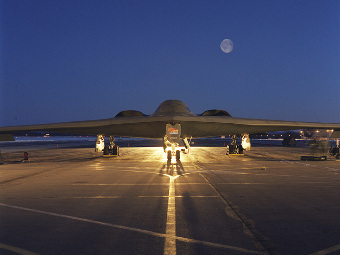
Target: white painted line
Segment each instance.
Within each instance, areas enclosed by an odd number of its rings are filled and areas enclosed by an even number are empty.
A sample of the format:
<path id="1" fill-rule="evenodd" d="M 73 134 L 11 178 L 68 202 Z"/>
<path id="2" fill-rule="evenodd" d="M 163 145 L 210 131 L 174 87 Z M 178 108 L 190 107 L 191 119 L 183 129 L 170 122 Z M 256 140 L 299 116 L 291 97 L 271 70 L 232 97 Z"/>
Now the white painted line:
<path id="1" fill-rule="evenodd" d="M 115 168 L 114 172 L 125 172 L 140 173 L 154 174 L 158 174 L 158 172 L 143 171 L 137 170 L 116 170 Z M 85 169 L 81 171 L 108 171 L 112 172 L 114 170 L 110 169 L 103 169 L 105 170 L 98 169 L 100 170 L 94 169 Z"/>
<path id="2" fill-rule="evenodd" d="M 161 186 L 168 185 L 168 183 L 155 183 L 137 184 L 133 184 L 135 183 L 129 184 L 118 183 L 104 184 L 98 184 L 80 183 L 76 183 L 72 184 L 67 185 L 69 186 L 101 186 Z M 56 184 L 54 184 L 57 186 L 60 186 Z"/>
<path id="3" fill-rule="evenodd" d="M 151 231 L 139 229 L 136 228 L 113 224 L 98 221 L 77 217 L 71 216 L 55 213 L 39 210 L 38 210 L 16 206 L 0 203 L 0 206 L 17 209 L 21 210 L 26 211 L 43 214 L 57 217 L 75 220 L 90 223 L 92 223 L 105 226 L 126 230 L 137 232 L 149 235 L 159 237 L 165 237 L 165 234 L 163 234 Z"/>
<path id="4" fill-rule="evenodd" d="M 167 175 L 170 179 L 169 184 L 169 190 L 168 207 L 167 212 L 166 233 L 164 249 L 164 253 L 162 254 L 169 255 L 176 255 L 176 218 L 175 197 L 175 179 L 178 177 L 176 168 L 174 166 L 173 176 Z"/>
<path id="5" fill-rule="evenodd" d="M 168 236 L 164 234 L 155 232 L 136 228 L 113 224 L 98 221 L 77 217 L 60 214 L 39 210 L 32 209 L 28 208 L 0 203 L 0 205 L 5 207 L 10 208 L 37 213 L 63 218 L 95 224 L 116 228 L 124 230 L 132 231 L 152 236 L 156 237 L 165 238 Z M 201 244 L 207 246 L 237 251 L 243 252 L 249 254 L 267 254 L 265 253 L 246 249 L 227 245 L 209 242 L 176 236 L 175 238 L 176 240 L 188 243 L 194 243 Z M 173 236 L 169 236 L 169 237 L 173 238 Z"/>
<path id="6" fill-rule="evenodd" d="M 27 255 L 39 255 L 36 253 L 32 252 L 16 247 L 8 245 L 1 243 L 0 244 L 0 249 L 1 249 L 13 252 L 18 254 Z"/>
<path id="7" fill-rule="evenodd" d="M 169 198 L 168 194 L 164 196 L 160 195 L 159 196 L 155 195 L 157 196 L 82 196 L 58 197 L 36 197 L 33 199 L 40 199 L 53 200 L 72 199 L 120 199 L 124 198 L 125 199 L 144 198 Z M 215 195 L 208 196 L 192 195 L 194 196 L 189 196 L 190 198 L 220 198 L 219 196 Z M 188 197 L 188 196 L 178 195 L 179 196 L 175 196 L 175 198 L 181 198 Z"/>
<path id="8" fill-rule="evenodd" d="M 332 253 L 338 251 L 340 251 L 340 244 L 320 251 L 310 254 L 311 255 L 324 255 Z"/>

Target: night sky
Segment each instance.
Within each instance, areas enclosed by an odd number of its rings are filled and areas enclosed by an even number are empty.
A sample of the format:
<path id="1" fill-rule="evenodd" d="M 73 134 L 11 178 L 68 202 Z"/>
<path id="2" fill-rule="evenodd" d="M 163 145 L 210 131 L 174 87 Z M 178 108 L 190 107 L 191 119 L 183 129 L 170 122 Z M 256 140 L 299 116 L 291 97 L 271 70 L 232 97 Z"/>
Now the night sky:
<path id="1" fill-rule="evenodd" d="M 139 110 L 146 114 L 151 114 L 163 100 L 178 99 L 184 101 L 194 113 L 201 113 L 209 109 L 224 109 L 236 117 L 340 123 L 340 1 L 323 0 L 289 1 L 226 1 L 174 1 L 122 1 L 0 0 L 1 13 L 0 120 L 0 126 L 47 123 L 108 118 L 114 117 L 121 110 Z M 234 46 L 232 53 L 224 53 L 220 48 L 220 43 L 226 38 L 231 39 Z"/>

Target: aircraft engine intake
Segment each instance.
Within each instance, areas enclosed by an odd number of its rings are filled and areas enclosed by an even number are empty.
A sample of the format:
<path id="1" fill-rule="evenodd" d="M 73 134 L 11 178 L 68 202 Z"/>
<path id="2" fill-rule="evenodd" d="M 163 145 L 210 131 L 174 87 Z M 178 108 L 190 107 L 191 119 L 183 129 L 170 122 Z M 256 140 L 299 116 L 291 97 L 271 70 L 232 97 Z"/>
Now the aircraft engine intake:
<path id="1" fill-rule="evenodd" d="M 231 116 L 227 111 L 223 110 L 215 109 L 211 109 L 213 110 L 208 110 L 201 114 L 201 116 L 224 116 L 231 117 Z"/>
<path id="2" fill-rule="evenodd" d="M 115 117 L 141 117 L 148 116 L 139 111 L 133 110 L 124 110 L 126 111 L 122 111 L 118 113 Z"/>

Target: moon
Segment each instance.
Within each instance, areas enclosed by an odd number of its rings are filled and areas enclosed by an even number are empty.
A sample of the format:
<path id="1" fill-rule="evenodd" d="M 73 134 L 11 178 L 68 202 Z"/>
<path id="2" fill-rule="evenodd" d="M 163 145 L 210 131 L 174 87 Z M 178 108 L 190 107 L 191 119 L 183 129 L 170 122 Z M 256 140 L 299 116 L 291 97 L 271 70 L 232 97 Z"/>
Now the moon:
<path id="1" fill-rule="evenodd" d="M 221 42 L 220 46 L 221 50 L 225 53 L 230 53 L 233 49 L 233 42 L 229 39 L 225 39 Z"/>

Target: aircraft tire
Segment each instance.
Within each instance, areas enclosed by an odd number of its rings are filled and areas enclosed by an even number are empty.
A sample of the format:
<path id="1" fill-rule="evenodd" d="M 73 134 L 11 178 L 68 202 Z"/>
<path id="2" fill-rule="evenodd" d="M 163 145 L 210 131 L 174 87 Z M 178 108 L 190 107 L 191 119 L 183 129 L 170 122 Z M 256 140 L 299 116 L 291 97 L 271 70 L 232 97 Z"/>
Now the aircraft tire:
<path id="1" fill-rule="evenodd" d="M 178 150 L 176 150 L 176 160 L 179 161 L 180 159 L 180 151 Z"/>
<path id="2" fill-rule="evenodd" d="M 119 146 L 115 145 L 113 148 L 113 155 L 115 155 L 119 156 Z"/>
<path id="3" fill-rule="evenodd" d="M 103 151 L 103 155 L 109 155 L 109 150 L 108 146 L 105 146 Z"/>
<path id="4" fill-rule="evenodd" d="M 171 161 L 172 155 L 172 153 L 169 149 L 167 152 L 167 160 Z"/>

